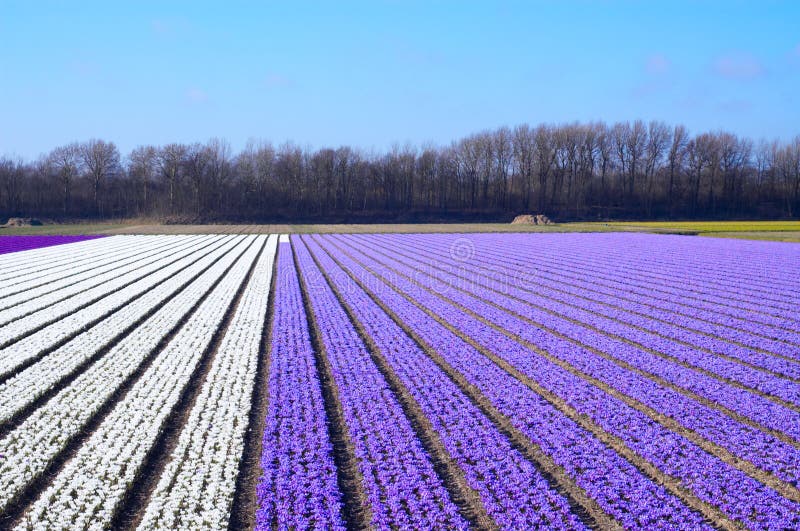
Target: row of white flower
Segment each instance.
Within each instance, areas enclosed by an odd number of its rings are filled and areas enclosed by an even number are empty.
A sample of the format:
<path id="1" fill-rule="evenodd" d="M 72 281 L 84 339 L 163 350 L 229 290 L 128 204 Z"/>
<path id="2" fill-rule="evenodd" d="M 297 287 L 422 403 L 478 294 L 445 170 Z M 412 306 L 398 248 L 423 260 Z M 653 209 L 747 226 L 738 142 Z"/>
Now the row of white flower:
<path id="1" fill-rule="evenodd" d="M 0 282 L 2 286 L 0 295 L 5 296 L 8 290 L 21 284 L 30 282 L 42 277 L 57 273 L 68 274 L 78 268 L 92 267 L 98 260 L 104 259 L 114 253 L 129 251 L 148 243 L 156 241 L 155 236 L 130 238 L 104 238 L 89 240 L 80 244 L 65 244 L 55 245 L 43 248 L 59 253 L 50 259 L 38 259 L 34 257 L 28 257 L 24 259 L 18 257 L 19 263 L 14 265 L 7 265 L 6 269 L 0 270 Z M 20 251 L 0 256 L 23 255 L 31 251 Z M 84 243 L 91 244 L 92 248 L 74 248 Z"/>
<path id="2" fill-rule="evenodd" d="M 114 318 L 119 309 L 126 307 L 132 299 L 150 291 L 156 283 L 164 281 L 177 272 L 190 265 L 219 244 L 213 242 L 210 250 L 200 245 L 195 250 L 189 249 L 158 264 L 150 274 L 126 287 L 84 308 L 58 320 L 36 332 L 11 344 L 0 351 L 0 379 L 7 378 L 30 360 L 39 356 L 41 352 L 54 346 L 72 336 L 80 333 L 88 328 L 91 323 L 101 319 Z"/>
<path id="3" fill-rule="evenodd" d="M 139 476 L 147 453 L 163 430 L 166 419 L 176 405 L 210 343 L 236 293 L 264 242 L 264 237 L 249 236 L 248 243 L 255 239 L 259 240 L 256 245 L 251 245 L 159 355 L 114 408 L 34 503 L 21 524 L 21 528 L 53 528 L 98 529 L 107 528 L 119 503 Z"/>
<path id="4" fill-rule="evenodd" d="M 60 279 L 55 279 L 46 284 L 33 287 L 7 297 L 0 300 L 0 326 L 80 294 L 94 288 L 98 288 L 107 282 L 114 280 L 124 273 L 136 270 L 177 252 L 193 243 L 189 242 L 177 246 L 154 248 L 148 245 L 138 251 L 133 251 L 129 257 L 121 256 L 113 263 L 90 270 L 82 274 L 76 279 L 72 277 Z"/>
<path id="5" fill-rule="evenodd" d="M 251 405 L 260 345 L 266 317 L 277 237 L 271 236 L 254 270 L 250 281 L 243 294 L 240 304 L 220 345 L 211 368 L 157 486 L 151 497 L 139 529 L 227 529 L 234 495 Z"/>
<path id="6" fill-rule="evenodd" d="M 180 240 L 149 239 L 140 245 L 130 246 L 99 255 L 93 261 L 56 268 L 37 273 L 15 283 L 4 283 L 0 291 L 0 309 L 4 309 L 20 302 L 25 301 L 56 291 L 63 291 L 76 285 L 91 286 L 86 281 L 113 269 L 145 258 L 166 248 L 180 244 Z M 71 294 L 78 293 L 73 290 Z"/>
<path id="7" fill-rule="evenodd" d="M 140 297 L 76 337 L 0 385 L 0 423 L 9 419 L 51 388 L 97 352 L 105 347 L 122 331 L 132 326 L 143 317 L 163 304 L 165 300 L 188 284 L 192 278 L 203 271 L 215 259 L 223 254 L 225 250 L 219 250 L 201 258 L 207 249 L 200 250 L 158 271 L 141 281 L 140 292 L 165 279 L 170 279 L 147 291 Z M 20 349 L 21 356 L 4 358 L 2 363 L 23 362 L 33 354 L 30 350 Z"/>
<path id="8" fill-rule="evenodd" d="M 26 263 L 36 262 L 37 264 L 47 262 L 52 262 L 58 259 L 59 255 L 56 249 L 52 246 L 37 248 L 0 255 L 0 267 L 4 268 L 2 271 L 2 279 L 11 271 L 15 270 Z M 84 252 L 83 249 L 87 252 L 99 243 L 99 239 L 92 239 L 72 243 L 67 245 L 73 246 L 75 253 Z M 122 238 L 121 235 L 102 239 L 107 240 L 106 245 L 111 241 L 121 242 Z"/>
<path id="9" fill-rule="evenodd" d="M 0 313 L 0 323 L 5 323 L 0 330 L 0 344 L 4 344 L 47 324 L 87 308 L 104 308 L 109 306 L 105 299 L 120 297 L 114 297 L 124 285 L 136 281 L 158 270 L 175 258 L 172 252 L 166 252 L 159 259 L 146 265 L 132 264 L 122 267 L 102 284 L 84 291 L 74 296 L 47 306 L 41 307 L 38 300 L 16 306 Z M 13 315 L 21 313 L 22 317 L 8 321 Z M 187 251 L 179 251 L 176 256 L 180 256 Z M 102 313 L 95 317 L 100 317 Z"/>
<path id="10" fill-rule="evenodd" d="M 201 242 L 194 240 L 186 240 L 177 245 L 154 248 L 148 245 L 126 258 L 122 257 L 115 263 L 85 273 L 87 277 L 76 282 L 71 278 L 52 281 L 51 283 L 21 292 L 0 300 L 0 326 L 22 318 L 45 308 L 52 308 L 56 304 L 93 290 L 96 295 L 107 284 L 111 286 L 120 286 L 118 280 L 125 274 L 148 271 L 156 261 L 162 262 L 171 256 L 176 255 L 190 247 L 197 247 Z"/>
<path id="11" fill-rule="evenodd" d="M 5 282 L 50 268 L 63 266 L 72 263 L 90 260 L 99 252 L 128 245 L 134 240 L 120 236 L 115 237 L 95 239 L 22 251 L 0 255 L 0 280 Z"/>
<path id="12" fill-rule="evenodd" d="M 59 454 L 85 427 L 92 418 L 126 380 L 131 377 L 164 338 L 214 285 L 241 252 L 246 243 L 243 237 L 237 237 L 220 252 L 226 253 L 198 278 L 88 368 L 67 386 L 34 411 L 17 427 L 0 440 L 0 509 L 0 513 L 17 497 L 24 486 L 41 475 L 47 467 Z M 127 427 L 136 431 L 138 425 L 134 422 Z"/>

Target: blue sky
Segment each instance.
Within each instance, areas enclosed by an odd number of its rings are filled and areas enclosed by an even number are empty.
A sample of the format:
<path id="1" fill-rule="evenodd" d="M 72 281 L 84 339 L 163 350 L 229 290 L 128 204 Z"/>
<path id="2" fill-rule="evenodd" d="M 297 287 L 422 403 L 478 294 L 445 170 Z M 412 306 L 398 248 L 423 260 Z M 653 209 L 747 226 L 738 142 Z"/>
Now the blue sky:
<path id="1" fill-rule="evenodd" d="M 748 1 L 436 1 L 149 2 L 45 2 L 0 0 L 0 153 L 32 158 L 62 143 L 96 137 L 116 141 L 123 153 L 140 144 L 203 141 L 214 136 L 226 137 L 237 150 L 250 138 L 318 147 L 348 144 L 381 151 L 396 142 L 445 144 L 463 135 L 506 124 L 601 120 L 654 119 L 686 124 L 693 131 L 724 129 L 746 136 L 788 139 L 800 133 L 800 1 Z"/>

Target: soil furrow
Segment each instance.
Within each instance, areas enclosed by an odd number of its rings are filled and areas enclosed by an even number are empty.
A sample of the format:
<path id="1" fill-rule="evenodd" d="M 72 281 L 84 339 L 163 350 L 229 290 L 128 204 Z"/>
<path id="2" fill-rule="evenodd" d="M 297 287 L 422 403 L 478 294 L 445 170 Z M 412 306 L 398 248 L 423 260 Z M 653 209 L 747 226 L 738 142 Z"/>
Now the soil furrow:
<path id="1" fill-rule="evenodd" d="M 536 465 L 539 470 L 551 483 L 555 489 L 565 495 L 578 515 L 585 519 L 587 524 L 600 529 L 620 529 L 621 525 L 612 517 L 604 512 L 593 499 L 589 497 L 583 489 L 575 483 L 566 471 L 552 460 L 543 450 L 515 427 L 508 417 L 498 410 L 484 394 L 455 369 L 377 297 L 373 291 L 347 269 L 331 252 L 327 253 L 372 300 L 404 330 L 436 364 L 495 425 L 527 459 Z M 379 277 L 366 266 L 360 264 L 366 269 L 380 282 L 399 294 L 457 335 L 463 337 L 443 320 Z M 550 402 L 558 400 L 559 404 L 553 404 L 563 413 L 563 408 L 558 406 L 562 403 L 555 395 L 536 384 L 532 390 Z M 489 358 L 496 363 L 502 360 L 490 354 Z M 581 416 L 576 412 L 573 416 L 567 415 L 573 420 Z M 477 346 L 473 341 L 468 340 L 469 345 Z M 485 349 L 478 349 L 482 354 L 486 355 Z M 507 367 L 501 366 L 508 373 Z M 570 408 L 565 403 L 564 408 Z"/>
<path id="2" fill-rule="evenodd" d="M 702 514 L 711 521 L 718 523 L 728 523 L 722 527 L 732 526 L 736 528 L 738 524 L 727 517 L 720 510 L 698 498 L 690 490 L 683 486 L 681 481 L 663 472 L 632 450 L 618 437 L 607 432 L 593 421 L 575 410 L 555 394 L 547 390 L 512 365 L 488 350 L 408 295 L 384 280 L 369 265 L 365 264 L 340 247 L 333 244 L 338 250 L 360 265 L 382 283 L 392 289 L 491 360 L 526 386 L 552 403 L 563 413 L 589 431 L 624 457 L 638 469 L 657 483 L 665 486 L 685 503 Z M 585 374 L 559 359 L 554 357 L 528 342 L 519 341 L 516 337 L 448 298 L 431 290 L 381 262 L 377 262 L 384 268 L 404 277 L 422 289 L 437 296 L 462 311 L 478 319 L 483 323 L 517 341 L 527 348 L 539 354 L 579 377 L 587 379 Z M 785 491 L 793 496 L 797 495 L 796 489 L 784 482 L 780 482 Z M 351 275 L 357 284 L 361 281 Z M 614 392 L 622 398 L 622 393 Z M 733 456 L 730 456 L 732 460 L 739 460 Z"/>
<path id="3" fill-rule="evenodd" d="M 89 439 L 94 432 L 140 378 L 153 363 L 161 352 L 178 332 L 194 314 L 197 309 L 227 274 L 237 261 L 235 259 L 206 291 L 168 332 L 148 354 L 139 366 L 114 392 L 97 411 L 90 421 L 84 426 L 81 432 L 68 443 L 64 449 L 60 451 L 41 474 L 37 478 L 26 485 L 13 502 L 8 505 L 8 510 L 0 515 L 0 531 L 13 528 L 21 519 L 28 508 L 32 504 L 75 454 L 84 442 Z M 243 254 L 245 249 L 238 251 L 234 249 L 228 252 L 238 252 L 237 260 Z"/>
<path id="4" fill-rule="evenodd" d="M 627 344 L 693 371 L 748 392 L 792 410 L 800 412 L 800 406 L 708 370 L 695 366 L 663 352 L 653 349 L 634 341 L 602 330 L 590 324 L 564 315 L 506 293 L 495 290 L 487 286 L 481 286 L 486 289 L 510 298 L 523 304 L 529 305 L 549 314 L 586 328 L 602 335 Z M 545 330 L 561 338 L 577 344 L 602 356 L 618 364 L 623 362 L 574 339 L 559 333 L 546 325 L 528 318 L 500 305 L 454 285 L 453 287 L 459 291 L 478 298 L 496 308 Z M 450 271 L 436 266 L 430 267 L 449 274 L 455 274 Z M 410 267 L 426 275 L 418 266 L 410 265 Z M 391 258 L 388 254 L 380 251 L 374 251 L 380 255 Z M 687 390 L 682 390 L 684 394 L 691 392 Z M 781 378 L 786 379 L 785 376 L 776 375 Z M 652 375 L 647 378 L 654 377 L 658 376 Z"/>
<path id="5" fill-rule="evenodd" d="M 386 380 L 389 387 L 397 399 L 416 434 L 430 458 L 436 471 L 463 517 L 476 529 L 494 530 L 500 528 L 487 513 L 478 493 L 468 485 L 465 474 L 449 454 L 439 436 L 410 392 L 401 381 L 356 316 L 313 253 L 310 249 L 310 255 L 323 275 L 327 284 L 333 292 L 339 303 L 344 309 L 351 323 L 368 349 L 371 358 Z"/>
<path id="6" fill-rule="evenodd" d="M 746 460 L 736 456 L 722 446 L 706 439 L 694 431 L 683 426 L 677 421 L 660 413 L 653 408 L 616 390 L 607 384 L 543 350 L 537 346 L 505 329 L 492 323 L 473 311 L 440 294 L 435 295 L 467 314 L 479 320 L 484 324 L 503 334 L 574 375 L 588 382 L 640 412 L 672 431 L 684 437 L 710 454 L 768 486 L 790 500 L 800 502 L 800 490 L 794 485 L 778 478 L 769 472 L 763 470 Z M 370 268 L 339 247 L 339 249 L 372 273 Z M 376 260 L 380 265 L 402 276 L 401 273 Z M 609 359 L 606 355 L 587 346 L 581 346 Z M 636 372 L 642 372 L 624 364 L 619 365 Z M 422 307 L 406 295 L 407 300 L 422 308 Z M 411 279 L 409 279 L 422 289 L 428 289 Z M 795 441 L 795 446 L 800 448 L 800 444 Z M 429 315 L 433 316 L 432 312 L 425 310 Z M 490 304 L 486 299 L 480 299 Z M 430 294 L 435 292 L 427 290 Z"/>
<path id="7" fill-rule="evenodd" d="M 90 329 L 117 312 L 123 311 L 128 305 L 144 296 L 149 292 L 165 283 L 192 265 L 187 263 L 187 266 L 155 284 L 149 289 L 130 298 L 126 304 L 109 312 L 43 350 L 35 356 L 16 367 L 13 371 L 0 376 L 0 384 L 2 384 L 57 350 L 77 337 L 82 333 Z M 122 330 L 97 354 L 91 357 L 91 361 L 83 364 L 68 375 L 66 384 L 57 384 L 50 394 L 48 390 L 48 397 L 64 387 L 87 366 L 101 357 L 120 341 L 159 309 L 155 307 L 133 325 Z M 198 260 L 212 252 L 224 244 L 226 240 L 219 240 L 217 245 L 210 245 L 197 251 L 202 253 L 197 256 Z M 164 304 L 170 300 L 205 271 L 205 269 L 180 286 L 172 295 L 165 299 Z M 10 421 L 0 425 L 0 436 L 7 432 Z M 165 268 L 183 258 L 179 259 L 164 265 Z M 210 267 L 220 259 L 216 259 L 207 267 Z"/>
<path id="8" fill-rule="evenodd" d="M 39 288 L 46 285 L 55 284 L 50 290 L 39 294 L 36 297 L 48 295 L 56 291 L 70 287 L 77 283 L 82 281 L 72 281 L 65 284 L 60 283 L 66 279 L 83 274 L 88 274 L 96 269 L 109 266 L 109 263 L 104 265 L 87 268 L 60 278 L 43 282 L 0 297 L 0 311 L 6 310 L 27 301 L 22 301 L 7 305 L 4 299 L 32 290 Z M 177 244 L 174 242 L 166 242 L 150 248 L 145 251 L 147 254 L 143 256 L 128 256 L 123 260 L 130 260 L 133 264 L 151 257 L 171 247 L 175 249 L 188 245 L 191 242 L 185 241 Z M 93 285 L 72 295 L 78 294 L 98 285 Z M 55 302 L 69 298 L 65 297 Z M 126 253 L 118 253 L 124 256 Z M 106 271 L 103 274 L 110 272 Z"/>
<path id="9" fill-rule="evenodd" d="M 232 531 L 254 528 L 257 506 L 256 485 L 261 474 L 260 459 L 262 452 L 264 430 L 269 398 L 269 378 L 271 362 L 271 339 L 275 310 L 275 294 L 277 287 L 278 254 L 281 246 L 276 244 L 276 253 L 273 261 L 272 276 L 267 313 L 259 347 L 259 353 L 251 407 L 248 418 L 248 428 L 245 435 L 243 452 L 237 477 L 228 529 Z"/>
<path id="10" fill-rule="evenodd" d="M 750 346 L 734 339 L 715 335 L 683 325 L 673 323 L 669 321 L 614 304 L 594 299 L 585 295 L 577 294 L 552 286 L 547 286 L 547 289 L 561 293 L 568 297 L 574 297 L 635 315 L 707 337 L 791 362 L 800 364 L 800 359 L 794 358 L 762 348 Z M 800 379 L 785 376 L 747 361 L 678 339 L 660 333 L 657 328 L 650 329 L 631 324 L 625 322 L 625 325 L 656 335 L 664 339 L 723 358 L 778 377 L 800 382 Z M 507 280 L 499 280 L 500 283 L 512 286 L 523 291 L 580 309 L 585 309 L 578 305 L 574 304 L 549 296 Z M 778 339 L 730 326 L 711 322 L 717 326 L 721 326 L 762 337 L 769 340 L 783 343 L 792 346 L 800 346 L 799 344 L 786 340 Z M 497 277 L 482 273 L 477 274 L 498 283 Z M 407 258 L 414 258 L 405 253 L 399 252 L 394 246 L 391 251 Z M 483 265 L 475 264 L 476 268 L 488 271 L 495 271 Z M 676 312 L 692 319 L 698 319 L 693 316 Z M 432 251 L 426 249 L 421 252 L 430 254 Z M 619 299 L 626 300 L 624 296 L 619 296 Z M 412 245 L 412 249 L 419 250 Z M 386 248 L 379 245 L 375 247 Z M 439 256 L 445 256 L 441 252 Z"/>
<path id="11" fill-rule="evenodd" d="M 135 529 L 143 517 L 149 500 L 171 455 L 177 444 L 182 431 L 213 362 L 222 339 L 227 332 L 257 263 L 267 243 L 266 238 L 224 314 L 219 327 L 214 331 L 211 341 L 203 353 L 186 386 L 182 391 L 177 403 L 164 422 L 165 428 L 157 438 L 145 457 L 141 468 L 142 472 L 133 483 L 133 486 L 122 499 L 110 524 L 111 529 Z M 249 245 L 231 266 L 232 267 L 240 260 L 249 247 Z"/>
<path id="12" fill-rule="evenodd" d="M 333 457 L 336 468 L 339 489 L 342 494 L 342 517 L 348 529 L 365 530 L 370 529 L 371 521 L 371 512 L 368 499 L 363 488 L 363 481 L 354 447 L 350 439 L 336 385 L 314 311 L 309 299 L 310 295 L 292 242 L 292 250 L 295 268 L 298 276 L 304 308 L 307 316 L 310 336 L 313 347 L 318 375 L 320 381 L 330 440 L 333 447 Z"/>
<path id="13" fill-rule="evenodd" d="M 53 324 L 98 302 L 105 298 L 118 292 L 152 274 L 152 273 L 140 275 L 121 285 L 85 303 L 78 306 L 67 314 L 55 316 L 45 322 L 40 324 L 1 344 L 0 349 L 6 348 L 35 333 Z M 93 326 L 98 322 L 112 314 L 115 310 L 108 312 L 85 327 L 86 328 Z M 165 267 L 181 259 L 176 257 L 176 259 L 163 265 Z M 2 324 L 4 325 L 27 316 L 22 316 Z M 146 266 L 140 266 L 130 271 L 133 272 Z M 41 309 L 30 313 L 28 315 L 45 310 Z M 170 253 L 171 256 L 176 253 Z M 81 332 L 77 331 L 75 335 Z"/>

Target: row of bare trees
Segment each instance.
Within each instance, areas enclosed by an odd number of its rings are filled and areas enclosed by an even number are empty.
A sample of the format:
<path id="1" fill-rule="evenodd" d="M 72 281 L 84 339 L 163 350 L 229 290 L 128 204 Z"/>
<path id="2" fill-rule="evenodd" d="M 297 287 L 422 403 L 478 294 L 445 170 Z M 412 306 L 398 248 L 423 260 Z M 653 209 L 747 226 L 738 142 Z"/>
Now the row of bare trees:
<path id="1" fill-rule="evenodd" d="M 443 147 L 396 146 L 382 154 L 368 153 L 351 147 L 306 149 L 290 143 L 279 145 L 252 142 L 236 155 L 225 140 L 213 139 L 205 143 L 137 147 L 123 159 L 114 143 L 97 140 L 60 146 L 33 162 L 0 157 L 0 215 L 63 218 L 96 217 L 156 217 L 188 220 L 331 221 L 486 219 L 502 220 L 521 212 L 545 213 L 558 219 L 792 217 L 800 213 L 800 136 L 789 142 L 757 142 L 724 131 L 691 135 L 684 126 L 669 126 L 663 122 L 600 123 L 504 127 L 474 134 Z"/>

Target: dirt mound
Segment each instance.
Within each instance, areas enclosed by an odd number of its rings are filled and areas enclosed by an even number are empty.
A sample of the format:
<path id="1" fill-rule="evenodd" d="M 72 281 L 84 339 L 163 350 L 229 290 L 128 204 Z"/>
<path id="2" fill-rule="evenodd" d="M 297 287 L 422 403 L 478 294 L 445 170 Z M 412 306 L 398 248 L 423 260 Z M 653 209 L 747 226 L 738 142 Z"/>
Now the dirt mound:
<path id="1" fill-rule="evenodd" d="M 188 215 L 174 215 L 170 216 L 167 216 L 161 219 L 161 223 L 164 225 L 184 225 L 203 224 L 205 220 L 198 216 Z"/>
<path id="2" fill-rule="evenodd" d="M 515 217 L 511 224 L 526 225 L 549 225 L 553 222 L 546 216 L 542 214 L 536 215 L 524 214 L 526 215 L 519 215 Z"/>
<path id="3" fill-rule="evenodd" d="M 8 219 L 7 223 L 2 227 L 19 227 L 40 226 L 44 224 L 41 221 L 35 218 L 21 218 L 13 217 Z"/>

